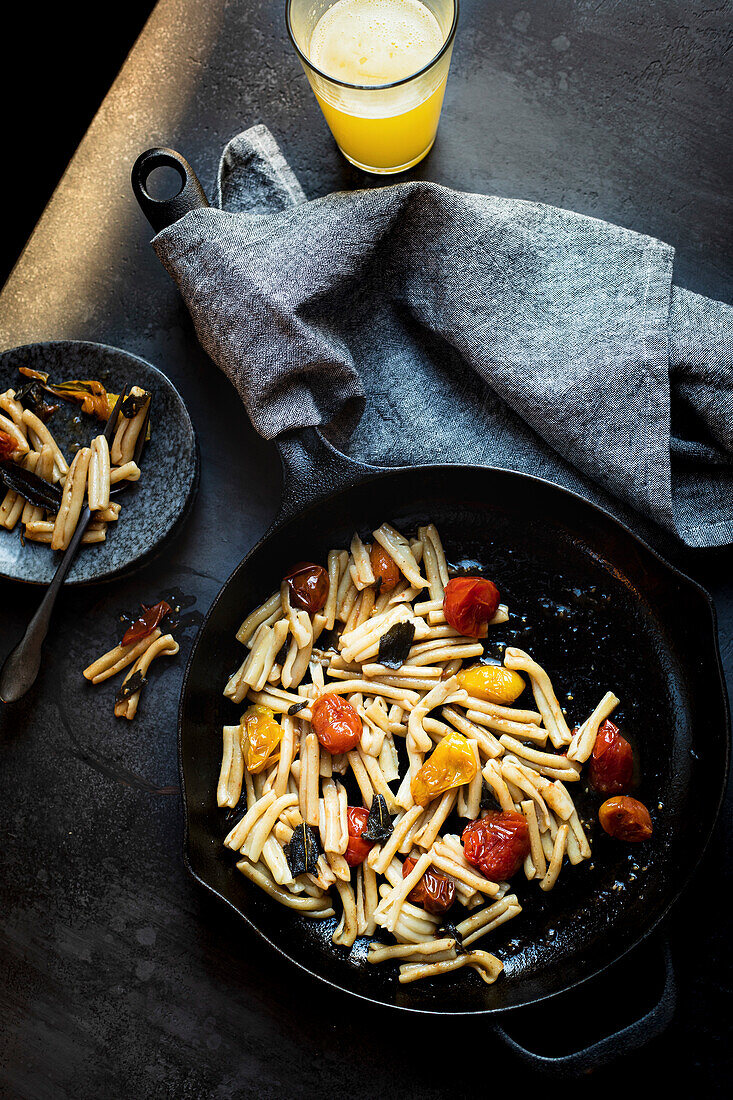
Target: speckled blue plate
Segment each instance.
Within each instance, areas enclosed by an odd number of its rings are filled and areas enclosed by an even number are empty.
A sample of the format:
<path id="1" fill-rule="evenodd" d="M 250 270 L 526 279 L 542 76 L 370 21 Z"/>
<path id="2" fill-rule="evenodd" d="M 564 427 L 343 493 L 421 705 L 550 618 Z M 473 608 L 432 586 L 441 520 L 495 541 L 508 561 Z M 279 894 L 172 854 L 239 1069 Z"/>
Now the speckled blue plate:
<path id="1" fill-rule="evenodd" d="M 147 362 L 127 352 L 101 344 L 68 341 L 31 344 L 0 353 L 0 392 L 20 384 L 19 365 L 48 373 L 53 382 L 74 379 L 99 379 L 109 391 L 117 393 L 126 382 L 152 391 L 151 438 L 143 451 L 141 479 L 118 496 L 122 509 L 119 521 L 108 525 L 106 542 L 81 547 L 65 583 L 76 584 L 104 580 L 126 572 L 149 557 L 182 521 L 194 497 L 198 481 L 198 460 L 194 429 L 183 400 L 168 378 Z M 60 557 L 47 546 L 31 542 L 21 545 L 19 524 L 12 533 L 0 528 L 0 577 L 47 585 L 51 581 Z M 69 461 L 73 454 L 72 445 L 86 444 L 102 429 L 99 422 L 83 414 L 74 403 L 62 402 L 49 425 Z"/>

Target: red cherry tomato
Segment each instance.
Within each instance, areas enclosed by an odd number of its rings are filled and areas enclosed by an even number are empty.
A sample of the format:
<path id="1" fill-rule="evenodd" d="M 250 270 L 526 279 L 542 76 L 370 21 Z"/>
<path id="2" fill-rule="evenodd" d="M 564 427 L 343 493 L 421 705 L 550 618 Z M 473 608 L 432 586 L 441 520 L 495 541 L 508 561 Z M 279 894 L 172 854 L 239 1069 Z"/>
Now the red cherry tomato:
<path id="1" fill-rule="evenodd" d="M 319 697 L 312 706 L 311 724 L 321 745 L 332 754 L 344 753 L 354 749 L 361 739 L 362 729 L 362 721 L 355 709 L 346 699 L 334 694 L 326 694 Z"/>
<path id="2" fill-rule="evenodd" d="M 360 807 L 347 807 L 347 815 L 349 839 L 344 858 L 350 867 L 358 866 L 364 861 L 375 842 L 365 841 L 360 837 L 366 826 L 369 813 L 367 809 Z"/>
<path id="3" fill-rule="evenodd" d="M 291 605 L 296 608 L 307 611 L 311 616 L 320 611 L 326 603 L 329 590 L 328 572 L 321 566 L 307 562 L 300 562 L 294 566 L 283 579 L 289 590 Z"/>
<path id="4" fill-rule="evenodd" d="M 393 590 L 400 581 L 400 570 L 394 561 L 379 543 L 374 542 L 370 550 L 370 561 L 375 580 L 379 585 L 380 593 L 389 592 Z"/>
<path id="5" fill-rule="evenodd" d="M 17 444 L 14 438 L 7 432 L 0 430 L 0 461 L 4 461 L 10 459 L 17 449 Z"/>
<path id="6" fill-rule="evenodd" d="M 409 894 L 407 900 L 412 904 L 423 907 L 426 911 L 436 914 L 444 913 L 451 907 L 455 899 L 455 883 L 444 875 L 437 872 L 433 868 L 429 868 Z M 414 868 L 416 861 L 408 856 L 403 863 L 403 878 L 407 877 Z"/>
<path id="7" fill-rule="evenodd" d="M 643 803 L 629 796 L 617 796 L 604 801 L 599 810 L 599 820 L 605 832 L 616 839 L 632 843 L 637 843 L 646 840 L 652 835 L 653 829 L 651 818 L 649 812 Z"/>
<path id="8" fill-rule="evenodd" d="M 143 614 L 128 627 L 123 636 L 121 645 L 126 645 L 138 642 L 154 631 L 166 614 L 171 613 L 171 606 L 165 601 L 161 601 L 156 605 L 149 607 L 142 605 Z"/>
<path id="9" fill-rule="evenodd" d="M 530 850 L 529 830 L 524 815 L 518 812 L 490 811 L 484 818 L 473 821 L 463 830 L 462 839 L 466 860 L 481 870 L 486 877 L 495 882 L 508 880 L 521 868 Z"/>
<path id="10" fill-rule="evenodd" d="M 491 581 L 480 577 L 458 577 L 450 580 L 445 589 L 443 608 L 446 620 L 452 628 L 469 637 L 477 637 L 481 635 L 486 624 L 495 614 L 500 601 L 498 589 Z"/>
<path id="11" fill-rule="evenodd" d="M 621 735 L 614 723 L 606 719 L 599 729 L 589 765 L 588 776 L 590 784 L 597 792 L 610 795 L 620 794 L 627 790 L 631 784 L 633 771 L 633 752 L 631 746 Z"/>

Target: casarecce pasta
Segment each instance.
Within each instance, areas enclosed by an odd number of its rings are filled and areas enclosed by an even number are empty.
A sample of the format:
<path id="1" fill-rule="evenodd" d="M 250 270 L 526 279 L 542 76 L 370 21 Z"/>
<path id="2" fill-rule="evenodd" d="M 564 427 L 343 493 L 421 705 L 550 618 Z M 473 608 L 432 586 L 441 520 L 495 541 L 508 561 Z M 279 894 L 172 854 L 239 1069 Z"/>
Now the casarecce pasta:
<path id="1" fill-rule="evenodd" d="M 133 459 L 138 438 L 148 425 L 150 394 L 138 387 L 133 387 L 121 407 L 119 418 L 111 446 L 101 432 L 92 439 L 89 447 L 80 447 L 69 464 L 48 424 L 57 407 L 49 405 L 41 395 L 47 391 L 69 399 L 84 401 L 83 410 L 106 420 L 116 400 L 99 382 L 69 383 L 53 388 L 45 376 L 30 371 L 33 381 L 16 390 L 11 388 L 0 394 L 0 460 L 14 463 L 15 474 L 0 502 L 0 526 L 12 531 L 20 523 L 22 537 L 29 541 L 48 544 L 54 550 L 66 550 L 86 503 L 94 516 L 82 539 L 83 544 L 105 542 L 107 525 L 119 519 L 121 504 L 110 501 L 110 488 L 122 481 L 137 481 L 141 471 Z"/>
<path id="2" fill-rule="evenodd" d="M 412 539 L 385 523 L 368 537 L 355 533 L 348 548 L 329 551 L 326 566 L 298 564 L 263 603 L 247 615 L 236 635 L 246 653 L 223 693 L 244 712 L 225 728 L 216 802 L 227 811 L 231 825 L 223 844 L 238 856 L 237 868 L 276 900 L 314 919 L 341 914 L 332 942 L 348 949 L 359 936 L 374 937 L 366 952 L 369 963 L 397 962 L 402 983 L 470 968 L 487 984 L 502 972 L 501 960 L 474 944 L 523 912 L 509 881 L 518 873 L 545 892 L 554 889 L 567 868 L 591 858 L 591 847 L 571 793 L 587 762 L 596 791 L 615 794 L 628 783 L 630 747 L 608 719 L 619 700 L 607 691 L 596 709 L 572 733 L 548 673 L 530 654 L 508 645 L 501 664 L 485 662 L 483 640 L 510 615 L 493 583 L 482 576 L 451 576 L 439 533 L 432 523 L 419 528 Z M 517 704 L 524 691 L 535 705 Z"/>

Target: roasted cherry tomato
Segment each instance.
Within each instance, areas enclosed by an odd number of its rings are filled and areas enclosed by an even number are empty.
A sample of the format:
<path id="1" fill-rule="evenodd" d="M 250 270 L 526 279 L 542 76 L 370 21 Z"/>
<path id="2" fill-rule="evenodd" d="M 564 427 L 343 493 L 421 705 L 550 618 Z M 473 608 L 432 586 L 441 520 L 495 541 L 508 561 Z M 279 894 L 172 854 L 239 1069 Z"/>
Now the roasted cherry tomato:
<path id="1" fill-rule="evenodd" d="M 274 712 L 267 707 L 256 705 L 246 710 L 241 723 L 241 742 L 245 765 L 250 774 L 256 774 L 279 758 L 279 754 L 273 755 L 278 747 L 282 738 L 282 728 L 274 717 Z"/>
<path id="2" fill-rule="evenodd" d="M 166 614 L 170 613 L 172 609 L 166 601 L 161 601 L 155 605 L 148 607 L 142 604 L 143 614 L 131 624 L 125 632 L 122 639 L 122 645 L 134 644 L 146 637 L 155 630 Z"/>
<path id="3" fill-rule="evenodd" d="M 475 776 L 477 769 L 476 761 L 467 739 L 458 732 L 453 731 L 442 739 L 411 781 L 411 794 L 416 804 L 425 806 L 434 798 L 450 789 L 471 781 Z"/>
<path id="4" fill-rule="evenodd" d="M 444 875 L 437 872 L 433 868 L 429 868 L 409 894 L 407 900 L 412 904 L 423 907 L 427 911 L 434 914 L 441 914 L 447 911 L 452 905 L 455 899 L 455 883 Z M 414 868 L 416 861 L 408 856 L 403 863 L 403 878 L 408 876 Z"/>
<path id="5" fill-rule="evenodd" d="M 354 707 L 346 699 L 334 694 L 326 694 L 319 697 L 312 706 L 312 714 L 311 723 L 321 745 L 332 754 L 340 754 L 354 749 L 360 741 L 362 733 L 362 721 Z"/>
<path id="6" fill-rule="evenodd" d="M 653 829 L 651 818 L 649 812 L 643 803 L 631 797 L 622 795 L 610 798 L 602 804 L 599 810 L 599 820 L 605 832 L 616 839 L 632 843 L 640 842 L 648 839 L 652 835 Z"/>
<path id="7" fill-rule="evenodd" d="M 457 677 L 460 684 L 470 696 L 501 705 L 508 705 L 514 702 L 525 689 L 525 681 L 516 671 L 495 665 L 478 665 L 458 672 Z"/>
<path id="8" fill-rule="evenodd" d="M 14 438 L 7 432 L 0 430 L 0 461 L 4 461 L 10 459 L 17 449 L 17 444 Z"/>
<path id="9" fill-rule="evenodd" d="M 354 867 L 363 863 L 375 842 L 363 840 L 361 835 L 366 826 L 369 814 L 368 810 L 362 807 L 351 807 L 347 807 L 347 817 L 349 838 L 347 848 L 344 857 L 349 867 Z"/>
<path id="10" fill-rule="evenodd" d="M 610 795 L 621 794 L 630 787 L 633 773 L 633 752 L 631 746 L 621 735 L 614 723 L 606 719 L 599 729 L 589 764 L 588 775 L 590 785 L 599 793 Z"/>
<path id="11" fill-rule="evenodd" d="M 329 590 L 329 580 L 327 571 L 321 566 L 307 562 L 300 562 L 294 566 L 283 579 L 289 588 L 290 600 L 293 607 L 306 611 L 312 616 L 321 610 L 326 602 Z"/>
<path id="12" fill-rule="evenodd" d="M 478 867 L 489 880 L 496 882 L 508 880 L 521 868 L 526 857 L 530 852 L 530 840 L 528 827 L 524 815 L 517 812 L 489 811 L 486 816 L 467 825 L 462 834 L 465 858 L 473 865 Z"/>
<path id="13" fill-rule="evenodd" d="M 394 561 L 379 543 L 373 542 L 370 551 L 370 561 L 375 580 L 379 586 L 380 593 L 389 592 L 393 590 L 400 581 L 400 570 Z"/>
<path id="14" fill-rule="evenodd" d="M 486 625 L 496 613 L 500 600 L 498 589 L 492 582 L 484 578 L 467 576 L 450 579 L 445 589 L 443 608 L 446 620 L 452 628 L 467 636 L 478 637 L 484 634 Z"/>

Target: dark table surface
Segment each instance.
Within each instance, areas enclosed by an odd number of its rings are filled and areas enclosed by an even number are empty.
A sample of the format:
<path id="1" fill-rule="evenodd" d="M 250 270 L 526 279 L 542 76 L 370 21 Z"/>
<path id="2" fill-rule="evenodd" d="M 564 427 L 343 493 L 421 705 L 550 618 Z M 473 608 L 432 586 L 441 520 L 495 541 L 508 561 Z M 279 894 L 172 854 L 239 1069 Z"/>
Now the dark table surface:
<path id="1" fill-rule="evenodd" d="M 188 154 L 211 192 L 219 149 L 234 132 L 261 120 L 274 132 L 310 197 L 368 183 L 338 156 L 287 41 L 280 2 L 161 0 L 73 160 L 3 292 L 0 308 L 0 349 L 42 339 L 86 339 L 115 344 L 140 354 L 168 373 L 184 396 L 198 432 L 202 457 L 201 489 L 186 528 L 164 555 L 125 582 L 64 592 L 39 682 L 21 705 L 1 708 L 0 844 L 0 1093 L 24 1097 L 213 1096 L 465 1094 L 475 1091 L 465 1057 L 486 1086 L 527 1084 L 533 1075 L 503 1050 L 483 1020 L 456 1023 L 386 1015 L 313 983 L 278 959 L 188 880 L 181 861 L 182 822 L 176 763 L 176 713 L 185 655 L 164 671 L 132 724 L 111 718 L 112 688 L 89 689 L 79 670 L 109 645 L 119 611 L 177 584 L 204 612 L 234 566 L 270 524 L 280 496 L 277 452 L 254 434 L 238 401 L 198 348 L 189 318 L 148 245 L 149 233 L 129 191 L 129 167 L 143 147 L 167 143 Z M 733 299 L 729 87 L 730 7 L 710 3 L 465 0 L 438 143 L 414 175 L 455 187 L 551 202 L 658 236 L 677 247 L 676 282 L 727 302 Z M 662 1069 L 713 1093 L 730 1071 L 730 942 L 725 905 L 733 824 L 730 798 L 698 876 L 666 923 L 677 971 L 680 1003 L 667 1033 L 602 1073 L 605 1084 Z M 673 559 L 715 595 L 727 682 L 733 682 L 733 554 L 677 552 Z M 36 604 L 35 590 L 0 582 L 0 652 L 10 647 Z M 624 989 L 593 994 L 621 1015 L 643 1002 L 643 990 L 626 973 Z"/>

